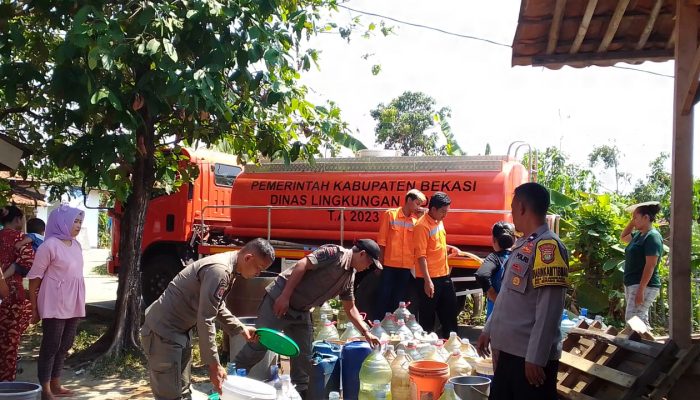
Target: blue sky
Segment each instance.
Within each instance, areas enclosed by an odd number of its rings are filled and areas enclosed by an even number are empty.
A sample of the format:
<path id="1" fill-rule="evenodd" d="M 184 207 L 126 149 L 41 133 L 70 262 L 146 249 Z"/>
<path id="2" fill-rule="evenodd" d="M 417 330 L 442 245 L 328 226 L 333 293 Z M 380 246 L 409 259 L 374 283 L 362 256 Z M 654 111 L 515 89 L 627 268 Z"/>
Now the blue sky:
<path id="1" fill-rule="evenodd" d="M 662 151 L 671 152 L 673 79 L 624 69 L 591 67 L 579 69 L 566 67 L 559 70 L 550 70 L 538 67 L 511 67 L 511 49 L 386 21 L 395 27 L 395 34 L 388 37 L 377 35 L 367 40 L 356 34 L 348 44 L 332 33 L 312 38 L 311 46 L 321 51 L 320 68 L 305 75 L 301 81 L 311 88 L 314 101 L 329 99 L 338 103 L 356 136 L 369 146 L 374 145 L 374 122 L 368 112 L 381 102 L 386 103 L 406 90 L 422 91 L 437 99 L 438 105 L 452 108 L 451 126 L 459 144 L 469 154 L 483 153 L 486 143 L 490 143 L 493 154 L 503 154 L 511 141 L 524 140 L 541 149 L 550 145 L 560 146 L 576 162 L 584 164 L 594 145 L 615 144 L 623 151 L 621 169 L 632 174 L 634 179 L 643 178 L 648 170 L 647 164 Z M 516 27 L 520 2 L 515 0 L 477 1 L 354 0 L 344 3 L 353 8 L 455 32 L 510 44 Z M 632 67 L 673 75 L 673 62 L 640 64 Z M 358 14 L 342 9 L 334 18 L 339 21 Z M 615 187 L 609 174 L 599 173 L 606 187 Z M 362 24 L 379 23 L 379 18 L 362 16 Z M 381 64 L 381 73 L 375 76 L 370 72 L 373 64 Z M 694 162 L 695 176 L 700 175 L 700 163 L 697 156 Z M 366 60 L 361 57 L 366 54 L 373 54 Z"/>

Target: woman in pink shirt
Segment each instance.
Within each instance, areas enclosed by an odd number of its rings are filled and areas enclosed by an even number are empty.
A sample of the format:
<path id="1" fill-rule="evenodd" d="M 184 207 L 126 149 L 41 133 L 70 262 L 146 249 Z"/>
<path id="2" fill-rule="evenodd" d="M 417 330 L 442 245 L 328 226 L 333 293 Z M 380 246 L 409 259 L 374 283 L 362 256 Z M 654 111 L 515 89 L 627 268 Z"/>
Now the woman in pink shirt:
<path id="1" fill-rule="evenodd" d="M 45 236 L 46 240 L 38 249 L 31 269 L 28 275 L 30 298 L 33 308 L 33 321 L 37 322 L 41 317 L 43 334 L 38 363 L 38 376 L 42 389 L 42 400 L 51 400 L 57 397 L 67 397 L 72 395 L 71 391 L 61 386 L 60 379 L 63 366 L 68 350 L 72 347 L 80 318 L 85 317 L 85 286 L 83 274 L 83 260 L 81 246 L 75 239 L 81 229 L 84 213 L 78 209 L 63 205 L 49 214 Z"/>

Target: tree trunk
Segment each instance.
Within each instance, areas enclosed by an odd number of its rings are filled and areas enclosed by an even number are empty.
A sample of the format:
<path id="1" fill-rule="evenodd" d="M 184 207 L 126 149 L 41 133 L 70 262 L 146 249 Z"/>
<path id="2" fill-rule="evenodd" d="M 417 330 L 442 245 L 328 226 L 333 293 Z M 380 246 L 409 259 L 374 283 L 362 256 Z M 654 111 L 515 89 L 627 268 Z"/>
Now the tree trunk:
<path id="1" fill-rule="evenodd" d="M 102 354 L 102 357 L 118 357 L 126 352 L 140 349 L 141 303 L 141 279 L 139 266 L 141 253 L 141 245 L 147 208 L 155 181 L 154 135 L 153 124 L 149 125 L 138 130 L 136 134 L 136 156 L 131 176 L 132 184 L 132 191 L 127 200 L 123 205 L 123 213 L 120 223 L 119 267 L 117 297 L 115 305 L 114 316 L 110 329 L 96 342 L 77 359 L 94 360 L 94 354 Z M 147 114 L 143 116 L 145 121 L 149 121 Z"/>

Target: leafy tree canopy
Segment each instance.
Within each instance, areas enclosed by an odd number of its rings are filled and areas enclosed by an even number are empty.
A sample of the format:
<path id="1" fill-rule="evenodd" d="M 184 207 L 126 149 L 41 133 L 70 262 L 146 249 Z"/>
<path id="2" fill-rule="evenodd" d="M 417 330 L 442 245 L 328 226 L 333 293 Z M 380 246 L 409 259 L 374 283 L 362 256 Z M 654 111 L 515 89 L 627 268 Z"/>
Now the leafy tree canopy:
<path id="1" fill-rule="evenodd" d="M 448 120 L 451 114 L 450 108 L 444 107 L 437 109 L 435 100 L 426 93 L 406 91 L 387 105 L 380 103 L 377 108 L 371 111 L 371 115 L 377 123 L 375 129 L 376 141 L 381 144 L 387 149 L 399 150 L 404 156 L 457 154 L 461 152 L 451 132 Z M 446 144 L 440 146 L 439 141 L 440 136 L 438 132 L 442 132 L 445 138 Z"/>
<path id="2" fill-rule="evenodd" d="M 622 155 L 622 153 L 616 145 L 602 145 L 600 146 L 595 146 L 589 156 L 589 165 L 592 167 L 601 164 L 607 169 L 612 169 L 614 173 L 615 183 L 615 193 L 620 194 L 619 184 L 621 180 L 630 181 L 630 174 L 619 171 L 619 165 Z"/>
<path id="3" fill-rule="evenodd" d="M 173 191 L 196 174 L 179 146 L 211 145 L 226 139 L 229 150 L 243 161 L 256 161 L 262 156 L 286 159 L 312 158 L 321 144 L 331 142 L 352 143 L 338 108 L 334 104 L 316 105 L 306 99 L 307 89 L 298 83 L 301 73 L 316 64 L 319 54 L 305 42 L 328 25 L 320 17 L 336 9 L 336 0 L 281 0 L 271 1 L 231 0 L 117 1 L 107 0 L 23 0 L 0 3 L 0 130 L 38 149 L 27 165 L 34 177 L 49 178 L 54 166 L 80 180 L 85 188 L 109 188 L 124 205 L 121 220 L 121 241 L 118 297 L 109 353 L 138 345 L 139 303 L 138 263 L 147 202 L 156 183 Z"/>
<path id="4" fill-rule="evenodd" d="M 593 193 L 598 190 L 598 182 L 592 171 L 570 162 L 567 155 L 557 148 L 552 146 L 537 152 L 537 181 L 546 187 L 550 189 L 571 197 L 576 197 L 577 192 L 584 192 Z M 522 161 L 524 165 L 530 165 L 530 155 L 526 154 Z"/>

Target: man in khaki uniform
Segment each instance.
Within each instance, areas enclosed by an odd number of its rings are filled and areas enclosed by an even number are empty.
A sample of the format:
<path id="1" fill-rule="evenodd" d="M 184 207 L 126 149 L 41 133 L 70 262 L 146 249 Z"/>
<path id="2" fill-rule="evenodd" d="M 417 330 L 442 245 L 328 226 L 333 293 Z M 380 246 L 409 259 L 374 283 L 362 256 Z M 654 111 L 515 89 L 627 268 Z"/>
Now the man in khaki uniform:
<path id="1" fill-rule="evenodd" d="M 227 308 L 224 300 L 238 275 L 246 279 L 253 278 L 269 267 L 275 259 L 274 250 L 268 241 L 263 239 L 254 239 L 246 244 L 241 250 L 222 253 L 203 258 L 185 267 L 170 283 L 161 297 L 146 310 L 145 321 L 141 331 L 142 346 L 147 357 L 152 391 L 156 400 L 171 400 L 189 396 L 191 352 L 191 329 L 197 326 L 202 361 L 208 366 L 209 376 L 215 389 L 220 393 L 223 382 L 226 378 L 226 370 L 220 365 L 215 340 L 216 330 L 215 321 L 219 321 L 224 331 L 230 335 L 241 334 L 249 341 L 255 341 L 255 329 L 243 325 Z"/>
<path id="2" fill-rule="evenodd" d="M 477 344 L 477 349 L 482 356 L 489 355 L 489 344 L 494 353 L 495 375 L 491 385 L 490 400 L 557 400 L 557 372 L 562 349 L 560 326 L 568 283 L 568 252 L 558 236 L 550 230 L 546 222 L 547 211 L 550 204 L 550 196 L 548 190 L 540 184 L 529 182 L 516 187 L 511 206 L 515 229 L 524 234 L 516 242 L 506 264 L 502 285 L 492 313 Z"/>
<path id="3" fill-rule="evenodd" d="M 361 272 L 373 266 L 381 270 L 382 266 L 378 260 L 380 253 L 379 246 L 371 239 L 360 239 L 352 249 L 346 249 L 337 245 L 324 245 L 297 262 L 295 266 L 285 271 L 272 283 L 266 288 L 267 292 L 258 310 L 257 325 L 283 331 L 299 345 L 301 355 L 291 359 L 291 379 L 300 394 L 305 395 L 309 380 L 309 371 L 311 367 L 312 323 L 309 310 L 339 295 L 349 319 L 372 345 L 379 345 L 379 341 L 364 325 L 358 310 L 355 306 L 353 289 L 355 272 Z M 234 357 L 238 367 L 249 369 L 262 359 L 266 350 L 260 344 L 250 342 Z"/>

